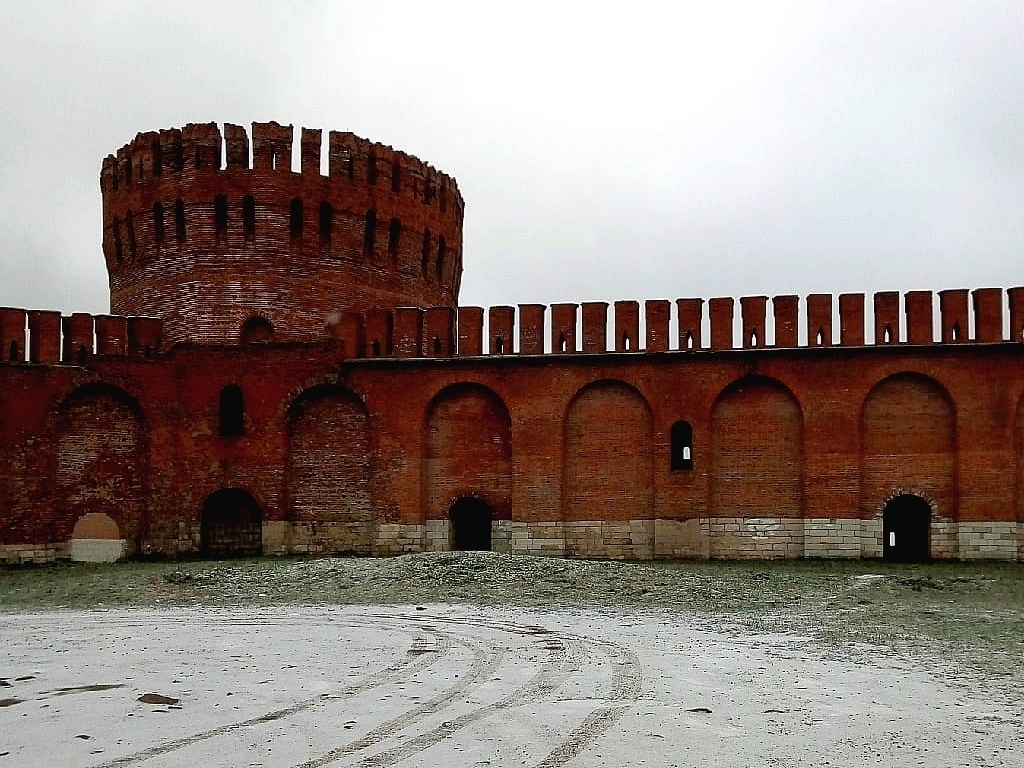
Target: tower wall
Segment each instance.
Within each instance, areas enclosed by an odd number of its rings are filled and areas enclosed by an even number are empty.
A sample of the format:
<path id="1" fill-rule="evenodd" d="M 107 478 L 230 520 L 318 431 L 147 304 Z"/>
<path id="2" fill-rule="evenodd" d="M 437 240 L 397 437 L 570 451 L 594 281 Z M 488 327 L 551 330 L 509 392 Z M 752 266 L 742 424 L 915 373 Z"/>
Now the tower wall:
<path id="1" fill-rule="evenodd" d="M 344 132 L 330 132 L 325 176 L 321 171 L 321 132 L 302 129 L 299 172 L 292 171 L 293 127 L 270 122 L 252 125 L 251 162 L 249 136 L 241 126 L 226 125 L 223 134 L 215 122 L 142 134 L 103 162 L 101 180 L 103 203 L 103 248 L 109 276 L 112 314 L 161 317 L 164 342 L 239 343 L 246 323 L 256 318 L 270 326 L 274 341 L 308 341 L 325 337 L 329 313 L 407 307 L 456 307 L 462 267 L 462 225 L 464 205 L 455 180 L 412 156 Z"/>

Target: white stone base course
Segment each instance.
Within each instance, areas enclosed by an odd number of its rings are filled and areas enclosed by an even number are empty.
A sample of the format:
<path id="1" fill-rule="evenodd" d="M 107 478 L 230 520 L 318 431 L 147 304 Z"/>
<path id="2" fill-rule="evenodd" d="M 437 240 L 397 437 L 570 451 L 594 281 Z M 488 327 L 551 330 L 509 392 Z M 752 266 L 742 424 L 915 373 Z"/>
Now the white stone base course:
<path id="1" fill-rule="evenodd" d="M 958 557 L 958 546 L 957 523 L 933 515 L 930 525 L 930 541 L 929 554 L 932 559 L 954 559 Z"/>
<path id="2" fill-rule="evenodd" d="M 1020 525 L 1012 522 L 961 522 L 958 528 L 958 557 L 965 560 L 976 559 L 1011 560 L 1018 558 L 1020 534 Z"/>
<path id="3" fill-rule="evenodd" d="M 54 560 L 69 558 L 70 542 L 56 543 L 0 544 L 0 564 L 9 564 L 13 565 L 50 562 Z"/>
<path id="4" fill-rule="evenodd" d="M 336 522 L 327 522 L 319 523 L 288 521 L 264 521 L 262 528 L 262 544 L 264 554 L 352 554 L 367 555 L 371 554 L 372 539 L 370 526 L 363 522 L 350 523 Z"/>
<path id="5" fill-rule="evenodd" d="M 634 520 L 632 521 L 573 521 L 564 523 L 565 547 L 565 555 L 569 557 L 620 559 L 652 559 L 654 552 L 654 520 Z"/>
<path id="6" fill-rule="evenodd" d="M 443 551 L 447 551 L 451 549 L 451 544 L 450 521 L 446 519 L 426 521 L 424 536 L 423 551 L 434 552 Z"/>
<path id="7" fill-rule="evenodd" d="M 77 562 L 106 563 L 115 562 L 123 558 L 127 552 L 127 542 L 123 539 L 97 539 L 75 538 L 70 541 L 70 560 Z"/>
<path id="8" fill-rule="evenodd" d="M 564 525 L 561 521 L 547 522 L 519 522 L 513 521 L 511 525 L 512 533 L 512 553 L 521 554 L 562 557 L 566 555 Z"/>
<path id="9" fill-rule="evenodd" d="M 660 519 L 654 520 L 655 550 L 655 557 L 663 559 L 708 559 L 710 555 L 710 518 L 700 518 L 681 521 Z"/>
<path id="10" fill-rule="evenodd" d="M 422 551 L 426 525 L 404 525 L 388 523 L 381 523 L 376 526 L 374 545 L 374 554 L 380 556 L 391 556 Z"/>
<path id="11" fill-rule="evenodd" d="M 766 518 L 713 517 L 709 519 L 710 556 L 716 559 L 749 558 L 766 559 L 803 557 L 804 520 L 799 518 Z"/>
<path id="12" fill-rule="evenodd" d="M 511 553 L 512 539 L 512 523 L 508 520 L 493 520 L 491 527 L 491 547 L 493 551 L 506 554 Z"/>
<path id="13" fill-rule="evenodd" d="M 828 518 L 735 518 L 705 517 L 687 520 L 575 521 L 530 522 L 502 520 L 492 521 L 492 549 L 497 552 L 545 556 L 613 559 L 667 559 L 882 558 L 882 518 L 858 519 Z M 299 523 L 291 521 L 263 522 L 263 553 L 269 555 L 304 554 L 351 554 L 387 556 L 407 553 L 451 550 L 450 521 L 443 519 L 416 524 L 379 523 L 371 529 L 364 523 Z M 1024 561 L 1024 522 L 956 522 L 934 517 L 931 523 L 930 552 L 932 559 L 980 559 Z M 0 544 L 0 564 L 40 563 L 68 559 L 86 562 L 112 562 L 133 554 L 128 541 L 120 539 L 76 539 L 57 543 Z M 181 523 L 175 542 L 178 555 L 188 556 L 200 552 L 199 524 Z M 149 554 L 152 548 L 144 546 L 143 552 Z"/>

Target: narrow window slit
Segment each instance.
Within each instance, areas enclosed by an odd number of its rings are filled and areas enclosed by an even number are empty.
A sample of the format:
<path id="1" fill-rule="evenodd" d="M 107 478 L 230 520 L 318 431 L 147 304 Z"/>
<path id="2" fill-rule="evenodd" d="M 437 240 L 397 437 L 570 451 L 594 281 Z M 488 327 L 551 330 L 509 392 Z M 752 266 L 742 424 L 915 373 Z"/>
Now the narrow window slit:
<path id="1" fill-rule="evenodd" d="M 164 216 L 164 208 L 162 202 L 156 202 L 153 207 L 154 237 L 156 243 L 162 243 L 165 237 Z"/>
<path id="2" fill-rule="evenodd" d="M 370 209 L 365 215 L 363 248 L 365 256 L 372 256 L 375 246 L 376 214 L 375 209 Z"/>
<path id="3" fill-rule="evenodd" d="M 326 245 L 330 244 L 332 235 L 333 215 L 333 209 L 330 203 L 325 201 L 320 204 L 319 213 L 319 234 L 321 243 Z"/>
<path id="4" fill-rule="evenodd" d="M 176 238 L 178 242 L 183 242 L 186 237 L 186 227 L 184 201 L 179 197 L 174 204 L 175 225 L 176 231 Z"/>
<path id="5" fill-rule="evenodd" d="M 290 234 L 292 238 L 296 240 L 301 239 L 303 230 L 303 204 L 301 198 L 293 198 L 290 205 Z"/>
<path id="6" fill-rule="evenodd" d="M 255 234 L 255 203 L 253 195 L 246 195 L 243 200 L 243 234 L 246 242 L 253 242 Z"/>
<path id="7" fill-rule="evenodd" d="M 225 195 L 217 195 L 214 200 L 214 213 L 215 237 L 218 242 L 226 240 L 227 235 L 228 213 L 227 199 Z"/>
<path id="8" fill-rule="evenodd" d="M 388 254 L 393 259 L 397 259 L 399 248 L 399 243 L 401 232 L 401 225 L 398 218 L 392 218 L 389 223 L 388 244 Z"/>
<path id="9" fill-rule="evenodd" d="M 223 436 L 240 436 L 245 434 L 244 423 L 244 400 L 242 390 L 238 385 L 231 384 L 224 387 L 220 392 L 219 405 L 219 434 Z"/>
<path id="10" fill-rule="evenodd" d="M 693 459 L 693 436 L 692 427 L 689 422 L 681 420 L 674 423 L 670 431 L 670 468 L 674 471 L 685 471 L 692 470 L 694 466 Z"/>

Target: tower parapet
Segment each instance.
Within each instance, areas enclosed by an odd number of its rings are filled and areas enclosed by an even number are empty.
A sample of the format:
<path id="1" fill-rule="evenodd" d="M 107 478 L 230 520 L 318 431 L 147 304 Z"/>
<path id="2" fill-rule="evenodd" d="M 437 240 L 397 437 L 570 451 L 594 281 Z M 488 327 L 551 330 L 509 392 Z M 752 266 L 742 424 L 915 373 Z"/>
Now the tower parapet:
<path id="1" fill-rule="evenodd" d="M 329 132 L 325 175 L 321 172 L 322 136 L 320 130 L 301 130 L 299 172 L 292 171 L 293 127 L 271 123 L 253 123 L 251 137 L 242 126 L 208 123 L 143 133 L 103 161 L 100 183 L 103 200 L 103 248 L 109 277 L 112 313 L 162 318 L 165 342 L 236 343 L 247 338 L 249 325 L 259 323 L 257 337 L 286 341 L 311 340 L 326 336 L 331 313 L 395 309 L 399 307 L 456 307 L 462 270 L 462 229 L 464 203 L 454 179 L 412 156 L 346 132 Z"/>

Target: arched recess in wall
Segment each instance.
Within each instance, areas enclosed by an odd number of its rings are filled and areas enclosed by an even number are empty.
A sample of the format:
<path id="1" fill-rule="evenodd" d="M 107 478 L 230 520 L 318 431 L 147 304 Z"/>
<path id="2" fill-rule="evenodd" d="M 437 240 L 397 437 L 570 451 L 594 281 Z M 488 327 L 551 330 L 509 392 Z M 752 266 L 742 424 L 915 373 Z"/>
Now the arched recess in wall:
<path id="1" fill-rule="evenodd" d="M 79 387 L 66 398 L 59 408 L 56 420 L 56 453 L 53 509 L 63 511 L 54 531 L 55 540 L 69 540 L 79 518 L 96 513 L 108 516 L 117 526 L 121 537 L 127 540 L 128 552 L 132 553 L 145 532 L 144 505 L 148 466 L 148 444 L 144 419 L 138 403 L 126 392 L 111 385 L 96 383 Z"/>
<path id="2" fill-rule="evenodd" d="M 1014 434 L 1014 446 L 1017 463 L 1016 470 L 1016 520 L 1019 526 L 1024 526 L 1024 393 L 1018 400 L 1015 417 Z M 1018 559 L 1024 562 L 1024 529 L 1022 529 L 1018 537 Z"/>
<path id="3" fill-rule="evenodd" d="M 324 385 L 307 390 L 292 403 L 287 416 L 288 453 L 287 468 L 287 517 L 294 527 L 295 545 L 309 544 L 327 552 L 370 553 L 372 544 L 373 508 L 372 480 L 373 476 L 372 451 L 366 407 L 354 393 L 340 386 Z"/>
<path id="4" fill-rule="evenodd" d="M 864 517 L 875 517 L 894 493 L 905 492 L 924 497 L 934 504 L 933 512 L 945 519 L 956 519 L 956 439 L 955 408 L 946 391 L 934 379 L 915 373 L 900 373 L 882 380 L 866 396 L 862 414 L 863 456 L 862 499 Z M 956 554 L 940 552 L 932 552 L 939 556 Z"/>
<path id="5" fill-rule="evenodd" d="M 427 519 L 446 519 L 455 500 L 465 497 L 474 497 L 487 502 L 495 520 L 511 520 L 512 458 L 511 418 L 505 403 L 493 390 L 475 383 L 462 383 L 448 386 L 435 396 L 427 408 L 425 423 L 426 430 L 424 471 L 425 507 Z"/>
<path id="6" fill-rule="evenodd" d="M 709 511 L 712 518 L 735 518 L 735 535 L 711 534 L 710 551 L 714 557 L 777 556 L 801 556 L 803 552 L 802 466 L 803 419 L 801 407 L 789 389 L 776 380 L 760 377 L 747 377 L 730 384 L 717 398 L 711 413 L 711 474 Z"/>
<path id="7" fill-rule="evenodd" d="M 653 519 L 653 421 L 650 406 L 641 393 L 626 383 L 614 380 L 604 380 L 588 384 L 576 393 L 567 410 L 564 423 L 564 518 L 566 522 L 597 521 L 623 522 Z M 596 543 L 598 550 L 592 553 L 580 548 L 586 546 L 566 529 L 566 555 L 616 555 L 620 553 L 600 551 L 604 546 L 613 546 L 603 541 Z M 652 552 L 637 551 L 630 554 L 640 557 L 650 556 Z M 650 541 L 653 547 L 653 527 Z"/>

